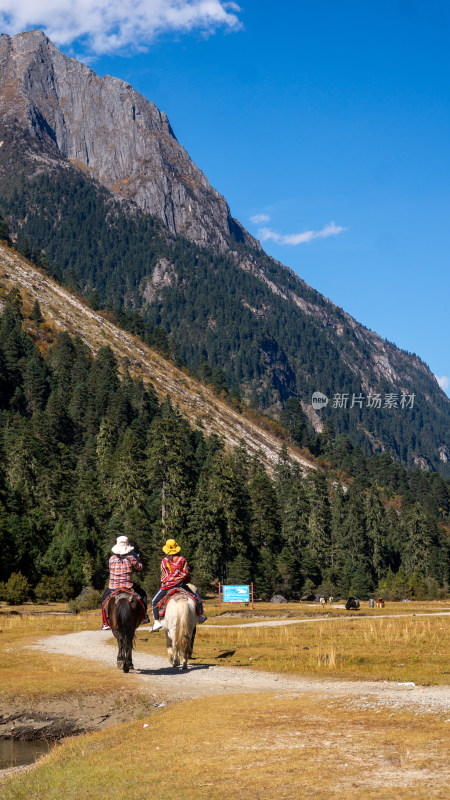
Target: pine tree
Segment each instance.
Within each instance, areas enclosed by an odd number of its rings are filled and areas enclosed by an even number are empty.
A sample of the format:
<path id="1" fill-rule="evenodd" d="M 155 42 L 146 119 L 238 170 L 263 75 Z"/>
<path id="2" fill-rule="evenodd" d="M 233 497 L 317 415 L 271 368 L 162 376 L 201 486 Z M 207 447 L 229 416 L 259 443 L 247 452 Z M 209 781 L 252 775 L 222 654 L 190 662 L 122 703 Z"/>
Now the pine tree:
<path id="1" fill-rule="evenodd" d="M 109 417 L 105 416 L 102 420 L 96 442 L 97 467 L 100 481 L 106 496 L 110 498 L 110 483 L 112 478 L 114 467 L 113 457 L 117 441 L 117 432 Z"/>
<path id="2" fill-rule="evenodd" d="M 193 476 L 192 471 L 193 455 L 187 427 L 168 402 L 161 406 L 161 416 L 155 418 L 149 429 L 148 460 L 148 474 L 151 490 L 159 489 L 161 493 L 161 512 L 162 534 L 164 538 L 180 539 L 180 543 L 185 544 L 187 525 L 187 518 L 193 487 Z"/>
<path id="3" fill-rule="evenodd" d="M 331 514 L 328 483 L 325 474 L 319 470 L 315 470 L 308 478 L 308 489 L 310 504 L 310 511 L 308 527 L 309 529 L 309 550 L 322 572 L 325 572 L 331 565 L 332 544 L 331 535 Z"/>
<path id="4" fill-rule="evenodd" d="M 371 560 L 375 580 L 379 582 L 380 578 L 385 574 L 387 563 L 386 543 L 387 535 L 385 513 L 384 507 L 376 490 L 372 487 L 366 495 L 364 502 L 364 508 L 366 523 L 366 530 L 371 553 Z"/>
<path id="5" fill-rule="evenodd" d="M 249 485 L 249 492 L 251 504 L 251 518 L 250 541 L 253 547 L 257 549 L 264 547 L 275 550 L 280 549 L 280 518 L 276 494 L 273 485 L 260 461 L 255 458 L 252 463 Z"/>
<path id="6" fill-rule="evenodd" d="M 359 493 L 355 491 L 349 490 L 346 506 L 347 513 L 345 523 L 345 544 L 352 562 L 357 567 L 361 567 L 367 574 L 370 569 L 370 563 L 371 561 L 369 544 L 367 539 L 366 524 L 364 509 Z"/>
<path id="7" fill-rule="evenodd" d="M 44 318 L 42 314 L 38 300 L 36 299 L 33 305 L 32 310 L 30 314 L 30 318 L 39 325 L 43 322 L 44 322 Z"/>
<path id="8" fill-rule="evenodd" d="M 23 257 L 27 259 L 31 259 L 31 249 L 29 240 L 27 236 L 23 234 L 21 241 L 19 249 L 19 251 Z"/>
<path id="9" fill-rule="evenodd" d="M 254 591 L 256 597 L 266 601 L 270 599 L 275 589 L 278 574 L 275 555 L 267 548 L 264 546 L 258 554 L 254 584 Z"/>
<path id="10" fill-rule="evenodd" d="M 429 571 L 429 561 L 432 542 L 430 537 L 432 527 L 424 511 L 420 508 L 419 504 L 415 504 L 405 519 L 405 527 L 408 537 L 406 544 L 405 551 L 402 563 L 408 575 L 419 573 L 423 575 L 427 575 Z"/>
<path id="11" fill-rule="evenodd" d="M 299 468 L 294 466 L 291 473 L 291 478 L 289 482 L 283 490 L 283 500 L 280 504 L 281 508 L 281 524 L 282 542 L 286 544 L 294 552 L 301 558 L 308 545 L 309 533 L 310 501 L 304 483 L 303 477 Z"/>
<path id="12" fill-rule="evenodd" d="M 36 411 L 44 408 L 49 392 L 47 371 L 43 360 L 36 351 L 32 357 L 27 360 L 24 376 L 23 388 L 28 410 L 31 415 Z"/>
<path id="13" fill-rule="evenodd" d="M 305 445 L 308 438 L 308 430 L 307 419 L 304 413 L 301 405 L 298 399 L 294 397 L 290 397 L 286 401 L 280 416 L 280 423 L 288 430 L 292 441 L 299 445 Z"/>
<path id="14" fill-rule="evenodd" d="M 252 573 L 251 562 L 243 553 L 239 553 L 228 566 L 227 581 L 233 585 L 250 585 L 252 578 Z"/>
<path id="15" fill-rule="evenodd" d="M 278 557 L 276 562 L 278 574 L 277 587 L 277 591 L 284 595 L 289 599 L 293 599 L 298 597 L 303 581 L 303 576 L 301 571 L 300 560 L 290 547 L 284 547 Z"/>
<path id="16" fill-rule="evenodd" d="M 147 495 L 147 485 L 145 461 L 145 452 L 132 430 L 128 427 L 115 454 L 112 475 L 112 499 L 117 513 L 125 514 L 129 509 L 140 509 L 144 507 Z"/>
<path id="17" fill-rule="evenodd" d="M 200 474 L 195 497 L 192 503 L 190 518 L 190 544 L 195 548 L 193 560 L 195 575 L 200 577 L 199 584 L 206 588 L 216 579 L 223 583 L 226 576 L 226 550 L 227 528 L 226 518 L 219 489 L 219 473 L 215 459 L 212 464 Z"/>
<path id="18" fill-rule="evenodd" d="M 4 219 L 0 213 L 0 241 L 9 245 L 11 247 L 12 243 L 10 236 L 9 227 Z"/>

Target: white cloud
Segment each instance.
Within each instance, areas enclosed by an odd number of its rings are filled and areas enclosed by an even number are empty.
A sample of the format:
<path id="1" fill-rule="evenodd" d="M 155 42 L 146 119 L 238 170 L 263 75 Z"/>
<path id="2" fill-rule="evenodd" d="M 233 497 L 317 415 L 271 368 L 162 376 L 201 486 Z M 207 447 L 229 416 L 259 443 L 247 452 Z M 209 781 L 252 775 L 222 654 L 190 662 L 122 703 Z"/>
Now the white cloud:
<path id="1" fill-rule="evenodd" d="M 435 376 L 440 387 L 445 391 L 449 390 L 450 384 L 450 378 L 446 376 Z"/>
<path id="2" fill-rule="evenodd" d="M 335 236 L 347 230 L 347 228 L 341 226 L 337 226 L 333 221 L 318 231 L 311 230 L 300 233 L 296 233 L 284 235 L 265 227 L 261 228 L 258 232 L 259 241 L 266 241 L 271 240 L 282 245 L 296 245 L 306 243 L 316 239 L 327 238 L 331 236 Z"/>
<path id="3" fill-rule="evenodd" d="M 254 215 L 250 217 L 250 221 L 255 224 L 260 225 L 260 224 L 269 222 L 270 218 L 271 217 L 267 214 L 261 213 Z"/>
<path id="4" fill-rule="evenodd" d="M 235 3 L 222 0 L 38 0 L 0 0 L 0 31 L 12 34 L 33 28 L 42 28 L 52 41 L 59 46 L 68 45 L 79 39 L 83 40 L 87 49 L 92 53 L 99 54 L 121 51 L 125 49 L 143 49 L 159 35 L 168 32 L 188 32 L 195 31 L 210 34 L 221 28 L 238 31 L 242 26 L 238 14 L 241 8 Z"/>

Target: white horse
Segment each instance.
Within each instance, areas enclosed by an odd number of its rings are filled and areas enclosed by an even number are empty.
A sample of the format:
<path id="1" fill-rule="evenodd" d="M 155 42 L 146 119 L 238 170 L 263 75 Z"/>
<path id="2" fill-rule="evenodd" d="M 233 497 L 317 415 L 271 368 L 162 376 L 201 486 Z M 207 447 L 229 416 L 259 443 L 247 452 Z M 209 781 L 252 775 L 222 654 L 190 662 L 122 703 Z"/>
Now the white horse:
<path id="1" fill-rule="evenodd" d="M 190 656 L 191 658 L 198 617 L 196 605 L 193 596 L 192 599 L 184 594 L 172 596 L 167 605 L 164 616 L 161 623 L 165 631 L 166 639 L 166 643 L 170 664 L 175 667 L 180 665 L 180 656 L 182 656 L 182 669 L 187 669 L 187 661 Z"/>

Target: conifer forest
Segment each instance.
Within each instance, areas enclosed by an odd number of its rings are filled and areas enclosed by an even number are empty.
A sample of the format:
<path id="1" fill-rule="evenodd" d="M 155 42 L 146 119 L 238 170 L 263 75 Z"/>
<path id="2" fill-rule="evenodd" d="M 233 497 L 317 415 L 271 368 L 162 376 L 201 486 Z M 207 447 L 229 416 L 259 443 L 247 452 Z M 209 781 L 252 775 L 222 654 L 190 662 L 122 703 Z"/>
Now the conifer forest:
<path id="1" fill-rule="evenodd" d="M 199 427 L 191 427 L 167 398 L 159 403 L 151 385 L 120 374 L 113 351 L 104 346 L 94 358 L 82 340 L 60 332 L 44 353 L 24 329 L 21 295 L 13 289 L 6 298 L 0 320 L 0 598 L 15 602 L 28 597 L 44 600 L 74 599 L 86 585 L 101 591 L 107 583 L 109 551 L 117 536 L 126 534 L 145 561 L 141 581 L 150 595 L 158 589 L 161 548 L 166 538 L 176 538 L 192 568 L 193 578 L 203 593 L 211 593 L 219 582 L 254 583 L 256 598 L 267 599 L 277 592 L 294 601 L 314 591 L 344 597 L 353 593 L 364 599 L 375 591 L 389 597 L 437 598 L 448 591 L 450 483 L 436 472 L 407 468 L 388 453 L 368 455 L 327 422 L 320 434 L 309 436 L 309 447 L 318 468 L 305 473 L 291 462 L 283 446 L 273 473 L 269 475 L 258 458 L 249 456 L 243 443 L 230 451 L 217 436 L 205 436 Z M 287 441 L 305 438 L 305 420 L 292 400 L 283 417 Z M 37 329 L 43 322 L 43 313 L 36 301 L 30 316 Z"/>

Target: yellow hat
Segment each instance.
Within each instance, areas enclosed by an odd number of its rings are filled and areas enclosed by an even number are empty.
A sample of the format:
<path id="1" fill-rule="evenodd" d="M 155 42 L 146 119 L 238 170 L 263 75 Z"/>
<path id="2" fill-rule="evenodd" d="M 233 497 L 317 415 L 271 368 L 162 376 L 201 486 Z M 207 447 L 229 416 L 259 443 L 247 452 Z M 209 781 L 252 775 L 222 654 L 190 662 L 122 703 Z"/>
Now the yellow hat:
<path id="1" fill-rule="evenodd" d="M 174 539 L 168 539 L 162 549 L 166 554 L 167 555 L 174 555 L 180 552 L 181 548 Z"/>

